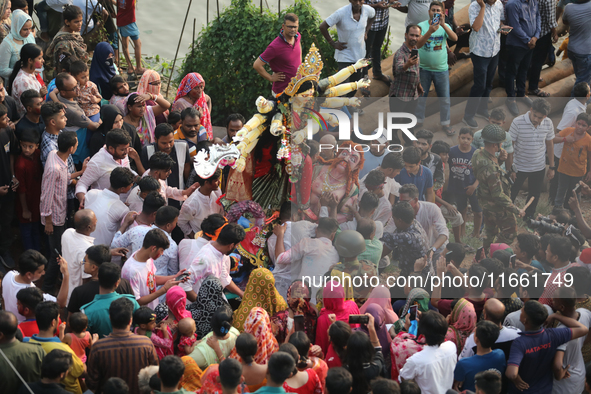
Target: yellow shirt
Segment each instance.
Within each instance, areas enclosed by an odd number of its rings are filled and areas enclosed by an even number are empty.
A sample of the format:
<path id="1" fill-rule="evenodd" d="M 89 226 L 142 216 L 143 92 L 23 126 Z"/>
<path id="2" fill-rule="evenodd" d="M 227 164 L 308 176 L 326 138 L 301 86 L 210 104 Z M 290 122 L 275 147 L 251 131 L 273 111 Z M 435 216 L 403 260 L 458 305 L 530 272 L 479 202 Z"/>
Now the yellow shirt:
<path id="1" fill-rule="evenodd" d="M 55 349 L 66 351 L 72 354 L 73 363 L 63 382 L 66 391 L 76 394 L 82 394 L 82 392 L 78 379 L 84 372 L 84 364 L 68 345 L 61 342 L 45 341 L 37 340 L 33 336 L 30 340 L 31 343 L 40 343 L 46 353 L 49 353 Z M 42 340 L 46 338 L 38 338 Z"/>

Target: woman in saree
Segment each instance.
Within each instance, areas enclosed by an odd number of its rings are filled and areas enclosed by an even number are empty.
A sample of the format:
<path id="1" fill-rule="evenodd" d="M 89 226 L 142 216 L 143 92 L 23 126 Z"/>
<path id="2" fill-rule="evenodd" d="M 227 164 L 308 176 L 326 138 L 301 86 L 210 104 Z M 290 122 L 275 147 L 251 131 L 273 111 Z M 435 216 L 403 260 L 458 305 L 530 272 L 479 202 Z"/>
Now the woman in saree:
<path id="1" fill-rule="evenodd" d="M 368 298 L 364 304 L 360 309 L 360 314 L 365 314 L 369 306 L 373 304 L 377 304 L 383 308 L 385 313 L 385 324 L 393 324 L 400 319 L 399 318 L 392 308 L 390 290 L 383 285 L 379 285 L 371 292 Z"/>
<path id="2" fill-rule="evenodd" d="M 156 96 L 160 95 L 161 87 L 161 79 L 159 74 L 155 71 L 150 69 L 146 69 L 143 74 L 138 84 L 137 91 L 138 95 L 142 95 L 147 93 Z M 156 121 L 156 125 L 167 122 L 167 118 L 168 110 L 163 113 L 155 117 Z M 152 106 L 156 105 L 156 102 L 152 100 L 147 100 L 146 103 L 147 106 Z"/>
<path id="3" fill-rule="evenodd" d="M 147 93 L 140 95 L 133 93 L 128 96 L 124 116 L 124 121 L 134 127 L 140 140 L 142 147 L 155 141 L 156 116 L 160 115 L 170 108 L 170 103 L 161 96 L 156 97 L 152 94 Z M 146 106 L 147 99 L 155 100 L 157 105 L 153 106 Z"/>
<path id="4" fill-rule="evenodd" d="M 429 306 L 430 296 L 428 292 L 421 288 L 416 288 L 411 290 L 407 297 L 407 300 L 404 306 L 400 315 L 400 319 L 394 323 L 394 328 L 397 334 L 404 328 L 405 318 L 408 313 L 411 306 L 417 305 L 420 312 L 425 312 L 429 310 Z"/>
<path id="5" fill-rule="evenodd" d="M 172 111 L 181 111 L 186 108 L 193 107 L 197 108 L 201 114 L 201 124 L 205 127 L 208 136 L 208 140 L 213 141 L 213 132 L 211 120 L 212 103 L 210 97 L 204 93 L 205 82 L 202 76 L 198 73 L 193 72 L 186 75 L 183 79 L 180 84 L 172 107 Z"/>
<path id="6" fill-rule="evenodd" d="M 280 349 L 278 342 L 273 334 L 271 326 L 271 321 L 266 310 L 260 307 L 254 307 L 248 315 L 244 324 L 244 331 L 253 335 L 257 341 L 257 351 L 254 357 L 254 361 L 258 364 L 266 364 L 271 355 Z M 229 357 L 242 361 L 235 348 L 234 347 Z"/>

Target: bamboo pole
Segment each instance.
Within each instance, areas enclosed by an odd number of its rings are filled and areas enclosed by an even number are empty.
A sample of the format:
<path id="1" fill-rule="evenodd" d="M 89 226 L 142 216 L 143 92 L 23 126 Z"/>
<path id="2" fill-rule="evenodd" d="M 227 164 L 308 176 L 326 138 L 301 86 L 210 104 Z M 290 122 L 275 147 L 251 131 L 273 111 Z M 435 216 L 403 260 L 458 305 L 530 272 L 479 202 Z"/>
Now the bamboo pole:
<path id="1" fill-rule="evenodd" d="M 206 23 L 209 24 L 209 0 L 207 0 L 206 13 Z"/>
<path id="2" fill-rule="evenodd" d="M 260 12 L 262 15 L 263 11 L 263 0 L 260 0 Z"/>
<path id="3" fill-rule="evenodd" d="M 216 0 L 217 11 L 217 15 L 219 19 L 220 14 L 219 5 L 219 0 Z"/>
<path id="4" fill-rule="evenodd" d="M 182 28 L 177 47 L 175 55 L 172 66 L 169 80 L 167 86 L 166 93 L 167 98 L 169 96 L 168 95 L 170 84 L 173 74 L 180 46 L 182 39 L 183 34 L 186 24 L 187 19 L 192 2 L 192 0 L 189 0 L 189 2 L 186 14 L 184 20 Z"/>
<path id="5" fill-rule="evenodd" d="M 278 16 L 282 15 L 281 14 L 281 0 L 278 0 Z"/>
<path id="6" fill-rule="evenodd" d="M 191 50 L 191 54 L 193 54 L 194 50 L 195 37 L 196 25 L 196 18 L 194 18 L 193 26 L 192 37 Z"/>

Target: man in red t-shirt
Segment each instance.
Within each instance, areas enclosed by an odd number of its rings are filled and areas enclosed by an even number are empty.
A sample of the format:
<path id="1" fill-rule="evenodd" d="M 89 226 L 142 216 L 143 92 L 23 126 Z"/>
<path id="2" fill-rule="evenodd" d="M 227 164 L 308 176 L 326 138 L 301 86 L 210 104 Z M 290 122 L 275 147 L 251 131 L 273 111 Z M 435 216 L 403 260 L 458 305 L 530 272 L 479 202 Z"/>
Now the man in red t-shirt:
<path id="1" fill-rule="evenodd" d="M 117 0 L 117 25 L 119 33 L 121 36 L 122 47 L 125 58 L 128 65 L 128 74 L 132 74 L 134 70 L 130 57 L 128 43 L 129 45 L 129 37 L 133 40 L 135 48 L 134 50 L 136 62 L 135 73 L 141 74 L 146 70 L 142 67 L 141 50 L 141 42 L 139 36 L 139 30 L 136 23 L 135 6 L 137 0 Z"/>
<path id="2" fill-rule="evenodd" d="M 264 78 L 273 83 L 272 88 L 272 94 L 275 96 L 282 93 L 287 87 L 293 77 L 295 77 L 298 68 L 301 64 L 302 52 L 301 48 L 300 35 L 298 34 L 299 22 L 298 16 L 292 13 L 289 13 L 284 16 L 284 20 L 281 31 L 278 37 L 273 40 L 262 54 L 254 61 L 253 68 Z M 269 66 L 274 74 L 269 74 L 265 69 L 265 64 Z"/>

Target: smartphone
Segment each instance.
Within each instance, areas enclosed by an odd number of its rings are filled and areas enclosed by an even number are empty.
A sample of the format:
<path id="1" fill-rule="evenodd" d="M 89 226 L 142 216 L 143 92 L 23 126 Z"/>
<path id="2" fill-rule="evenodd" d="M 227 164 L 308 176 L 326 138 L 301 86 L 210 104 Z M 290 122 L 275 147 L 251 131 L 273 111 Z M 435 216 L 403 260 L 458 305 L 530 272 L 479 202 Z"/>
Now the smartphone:
<path id="1" fill-rule="evenodd" d="M 510 263 L 511 267 L 515 269 L 516 265 L 516 254 L 514 254 L 510 256 Z"/>
<path id="2" fill-rule="evenodd" d="M 411 58 L 414 57 L 418 56 L 418 49 L 412 49 L 411 52 L 410 58 L 411 56 Z"/>
<path id="3" fill-rule="evenodd" d="M 453 251 L 450 251 L 446 253 L 445 257 L 446 259 L 446 263 L 450 263 L 452 260 Z"/>
<path id="4" fill-rule="evenodd" d="M 481 247 L 477 249 L 475 256 L 476 256 L 476 260 L 479 261 L 485 258 L 484 247 Z"/>
<path id="5" fill-rule="evenodd" d="M 441 14 L 437 13 L 433 15 L 432 23 L 430 24 L 434 25 L 439 24 L 440 18 L 441 18 Z"/>
<path id="6" fill-rule="evenodd" d="M 302 315 L 295 315 L 294 318 L 294 327 L 295 331 L 304 331 L 304 316 Z"/>
<path id="7" fill-rule="evenodd" d="M 349 324 L 365 324 L 369 323 L 369 317 L 365 315 L 349 315 Z"/>
<path id="8" fill-rule="evenodd" d="M 577 183 L 577 184 L 573 190 L 576 194 L 581 185 L 579 184 L 581 183 Z"/>
<path id="9" fill-rule="evenodd" d="M 511 27 L 504 27 L 499 30 L 502 32 L 510 33 L 511 32 L 513 28 Z"/>
<path id="10" fill-rule="evenodd" d="M 176 281 L 181 281 L 185 279 L 186 278 L 190 277 L 190 273 L 188 272 L 183 272 L 183 273 L 176 277 L 175 280 Z"/>
<path id="11" fill-rule="evenodd" d="M 58 257 L 57 258 L 58 262 L 60 260 L 58 259 L 62 256 L 61 255 L 56 247 L 55 249 L 54 247 L 54 250 Z"/>
<path id="12" fill-rule="evenodd" d="M 416 320 L 417 313 L 418 307 L 418 305 L 414 305 L 409 308 L 410 320 L 412 321 Z"/>

